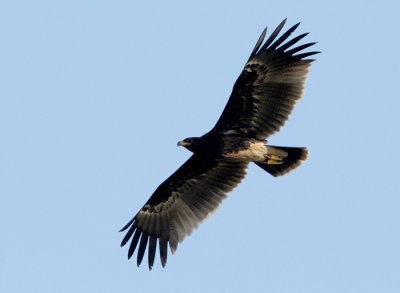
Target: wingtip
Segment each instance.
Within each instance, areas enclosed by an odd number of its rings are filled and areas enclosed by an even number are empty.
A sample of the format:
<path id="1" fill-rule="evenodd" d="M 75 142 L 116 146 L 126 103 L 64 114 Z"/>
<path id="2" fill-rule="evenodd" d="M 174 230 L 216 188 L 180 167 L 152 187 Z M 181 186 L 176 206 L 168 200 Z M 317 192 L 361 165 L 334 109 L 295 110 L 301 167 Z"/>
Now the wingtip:
<path id="1" fill-rule="evenodd" d="M 249 60 L 257 54 L 257 52 L 259 49 L 262 43 L 263 42 L 267 32 L 268 27 L 265 27 L 258 40 L 251 53 L 249 57 Z"/>
<path id="2" fill-rule="evenodd" d="M 265 40 L 264 39 L 266 35 L 268 30 L 268 26 L 266 26 L 262 32 L 259 39 Z"/>
<path id="3" fill-rule="evenodd" d="M 288 18 L 287 17 L 283 19 L 278 26 L 279 27 L 283 28 L 282 27 L 286 24 Z"/>
<path id="4" fill-rule="evenodd" d="M 322 53 L 322 51 L 311 51 L 313 52 L 308 52 L 313 55 Z"/>
<path id="5" fill-rule="evenodd" d="M 300 54 L 294 55 L 293 56 L 296 60 L 300 60 L 307 61 L 311 59 L 305 59 L 303 58 L 307 58 L 307 57 L 321 53 L 321 51 L 313 51 L 304 53 Z"/>
<path id="6" fill-rule="evenodd" d="M 167 252 L 168 242 L 164 239 L 160 239 L 159 242 L 160 258 L 163 269 L 166 265 L 167 261 Z"/>
<path id="7" fill-rule="evenodd" d="M 135 218 L 134 218 L 130 220 L 123 228 L 119 230 L 119 232 L 123 232 L 124 231 L 131 226 L 132 223 L 134 222 Z"/>

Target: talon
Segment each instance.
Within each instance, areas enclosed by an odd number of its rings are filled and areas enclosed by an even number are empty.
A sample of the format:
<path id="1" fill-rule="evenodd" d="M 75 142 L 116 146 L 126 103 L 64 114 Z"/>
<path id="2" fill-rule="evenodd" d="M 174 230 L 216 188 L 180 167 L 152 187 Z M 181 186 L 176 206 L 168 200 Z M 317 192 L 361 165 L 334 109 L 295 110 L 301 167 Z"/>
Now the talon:
<path id="1" fill-rule="evenodd" d="M 282 161 L 282 158 L 279 156 L 275 155 L 271 155 L 270 159 L 272 160 L 281 161 Z"/>
<path id="2" fill-rule="evenodd" d="M 272 154 L 269 159 L 268 158 L 267 164 L 272 165 L 278 165 L 283 163 L 282 158 L 282 157 L 275 155 Z"/>
<path id="3" fill-rule="evenodd" d="M 283 163 L 284 162 L 280 159 L 281 160 L 269 159 L 267 162 L 267 164 L 272 165 L 278 165 Z"/>

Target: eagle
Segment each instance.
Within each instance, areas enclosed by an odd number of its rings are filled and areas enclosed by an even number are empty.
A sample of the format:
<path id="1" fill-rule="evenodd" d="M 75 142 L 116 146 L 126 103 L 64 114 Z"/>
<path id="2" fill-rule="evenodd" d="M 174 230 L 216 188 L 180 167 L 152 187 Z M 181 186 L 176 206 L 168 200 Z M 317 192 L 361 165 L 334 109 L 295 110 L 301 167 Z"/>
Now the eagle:
<path id="1" fill-rule="evenodd" d="M 313 51 L 304 52 L 305 49 L 315 44 L 314 42 L 294 46 L 309 33 L 303 33 L 289 40 L 289 36 L 296 30 L 300 22 L 290 28 L 278 38 L 287 19 L 284 19 L 264 43 L 267 30 L 266 27 L 257 42 L 243 70 L 235 83 L 230 97 L 218 121 L 209 132 L 200 137 L 189 137 L 178 142 L 178 146 L 183 146 L 194 154 L 174 173 L 162 183 L 158 187 L 140 210 L 120 231 L 127 231 L 121 243 L 121 247 L 130 242 L 128 253 L 129 260 L 138 246 L 137 265 L 141 265 L 147 246 L 148 248 L 148 264 L 150 271 L 153 267 L 158 242 L 161 264 L 166 267 L 168 245 L 173 255 L 181 242 L 216 211 L 229 192 L 238 186 L 245 177 L 248 165 L 251 161 L 275 177 L 284 175 L 296 168 L 308 158 L 308 150 L 304 147 L 285 147 L 268 145 L 266 139 L 278 131 L 284 125 L 298 100 L 302 98 L 306 78 L 313 59 L 306 58 L 321 52 Z"/>

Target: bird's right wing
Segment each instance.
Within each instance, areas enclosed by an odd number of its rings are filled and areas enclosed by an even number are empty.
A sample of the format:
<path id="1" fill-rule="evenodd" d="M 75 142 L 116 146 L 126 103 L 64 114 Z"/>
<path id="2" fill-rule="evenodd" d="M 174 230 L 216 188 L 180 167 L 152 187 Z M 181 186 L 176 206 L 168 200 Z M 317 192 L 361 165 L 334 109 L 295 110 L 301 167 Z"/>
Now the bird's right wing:
<path id="1" fill-rule="evenodd" d="M 226 198 L 226 194 L 234 189 L 246 175 L 247 163 L 239 162 L 231 162 L 209 158 L 195 154 L 173 174 L 159 186 L 144 206 L 137 214 L 121 231 L 129 229 L 121 244 L 122 247 L 132 238 L 128 253 L 128 259 L 134 253 L 140 238 L 140 242 L 137 257 L 137 264 L 140 265 L 148 243 L 149 243 L 148 259 L 150 270 L 153 266 L 158 239 L 159 245 L 161 262 L 164 267 L 167 259 L 167 248 L 168 242 L 172 253 L 176 251 L 178 244 L 200 224 L 217 210 L 222 201 Z"/>

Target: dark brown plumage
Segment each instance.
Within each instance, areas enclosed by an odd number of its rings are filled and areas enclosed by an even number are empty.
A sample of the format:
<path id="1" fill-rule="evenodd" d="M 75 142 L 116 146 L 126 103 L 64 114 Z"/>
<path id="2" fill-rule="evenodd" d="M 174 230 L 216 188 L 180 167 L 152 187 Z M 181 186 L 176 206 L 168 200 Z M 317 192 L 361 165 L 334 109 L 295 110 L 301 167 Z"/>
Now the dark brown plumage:
<path id="1" fill-rule="evenodd" d="M 128 252 L 129 259 L 138 246 L 137 265 L 141 265 L 147 246 L 149 269 L 153 266 L 158 242 L 162 266 L 166 265 L 168 244 L 173 254 L 177 250 L 177 245 L 203 221 L 216 211 L 228 193 L 234 189 L 245 176 L 248 164 L 252 161 L 275 177 L 283 175 L 298 167 L 308 157 L 308 150 L 304 148 L 271 146 L 267 145 L 266 138 L 278 131 L 285 123 L 297 102 L 302 96 L 307 73 L 313 59 L 303 59 L 319 52 L 300 52 L 316 43 L 309 43 L 292 48 L 292 46 L 308 34 L 302 34 L 287 42 L 291 33 L 297 28 L 299 24 L 293 26 L 279 38 L 277 37 L 285 23 L 285 19 L 263 44 L 266 28 L 256 44 L 244 69 L 235 84 L 230 98 L 221 116 L 212 130 L 201 137 L 188 138 L 177 143 L 194 153 L 182 166 L 159 186 L 143 207 L 121 231 L 128 230 L 120 246 L 124 246 L 131 239 Z"/>

